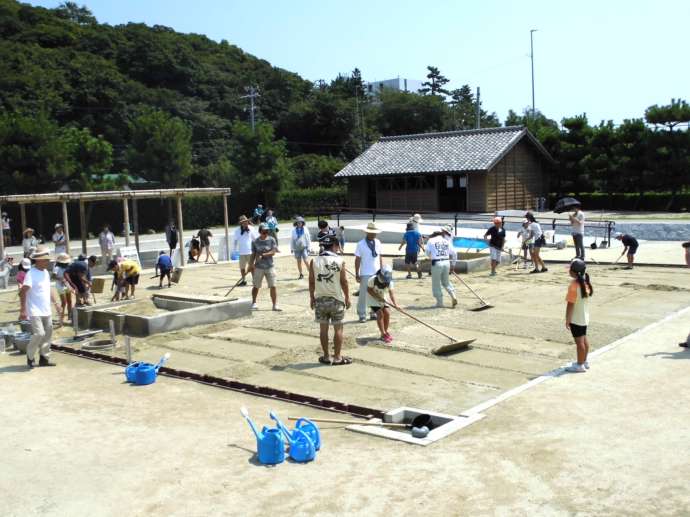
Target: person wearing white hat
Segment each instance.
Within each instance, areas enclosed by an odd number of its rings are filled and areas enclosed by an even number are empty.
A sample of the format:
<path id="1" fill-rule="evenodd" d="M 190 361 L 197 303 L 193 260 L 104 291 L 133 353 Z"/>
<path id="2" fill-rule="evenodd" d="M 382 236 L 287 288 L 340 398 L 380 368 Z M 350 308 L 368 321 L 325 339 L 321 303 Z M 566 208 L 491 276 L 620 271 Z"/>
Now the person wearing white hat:
<path id="1" fill-rule="evenodd" d="M 357 311 L 360 323 L 367 322 L 367 307 L 368 279 L 383 267 L 381 241 L 375 237 L 381 231 L 374 222 L 369 222 L 365 230 L 366 236 L 358 242 L 355 251 L 355 274 L 357 282 L 359 282 L 359 294 L 357 306 Z"/>
<path id="2" fill-rule="evenodd" d="M 26 228 L 23 233 L 22 248 L 23 246 L 24 257 L 28 258 L 38 246 L 38 241 L 34 235 L 34 230 L 31 228 Z"/>
<path id="3" fill-rule="evenodd" d="M 64 227 L 60 222 L 55 225 L 55 232 L 52 237 L 52 241 L 55 246 L 55 253 L 57 254 L 66 253 L 67 249 L 66 236 L 64 231 Z"/>
<path id="4" fill-rule="evenodd" d="M 260 236 L 257 231 L 253 229 L 249 219 L 245 215 L 241 215 L 238 220 L 239 226 L 235 229 L 233 239 L 233 251 L 239 252 L 239 266 L 241 275 L 241 279 L 237 286 L 246 286 L 247 283 L 245 279 L 250 261 L 252 253 L 252 242 Z"/>
<path id="5" fill-rule="evenodd" d="M 409 223 L 413 225 L 413 230 L 415 231 L 419 231 L 419 224 L 423 222 L 423 220 L 420 214 L 416 213 L 408 220 L 408 224 Z"/>
<path id="6" fill-rule="evenodd" d="M 299 279 L 303 279 L 304 277 L 302 265 L 309 271 L 309 263 L 306 261 L 309 254 L 311 242 L 311 238 L 303 217 L 299 216 L 294 220 L 290 243 L 290 249 L 296 259 L 299 273 Z"/>
<path id="7" fill-rule="evenodd" d="M 53 277 L 55 280 L 55 284 L 56 290 L 60 299 L 60 326 L 63 326 L 65 311 L 67 311 L 68 317 L 71 313 L 72 307 L 72 292 L 71 288 L 66 282 L 64 276 L 65 272 L 69 266 L 72 258 L 66 253 L 62 253 L 57 256 L 55 265 L 53 269 Z"/>
<path id="8" fill-rule="evenodd" d="M 52 335 L 52 322 L 51 301 L 58 312 L 60 308 L 55 299 L 50 286 L 50 276 L 47 270 L 51 259 L 49 250 L 44 247 L 36 249 L 31 255 L 34 265 L 27 274 L 20 292 L 20 320 L 30 320 L 32 329 L 32 336 L 26 351 L 28 369 L 34 368 L 36 351 L 39 351 L 39 361 L 38 366 L 56 366 L 50 359 L 50 342 Z"/>
<path id="9" fill-rule="evenodd" d="M 377 325 L 381 335 L 381 340 L 387 343 L 392 343 L 393 337 L 388 331 L 390 324 L 390 312 L 389 305 L 397 308 L 397 304 L 393 290 L 393 273 L 390 265 L 383 265 L 377 273 L 369 278 L 367 285 L 368 303 L 371 309 L 376 315 Z M 385 300 L 387 293 L 390 301 Z"/>
<path id="10" fill-rule="evenodd" d="M 426 253 L 431 260 L 432 293 L 436 301 L 436 307 L 443 307 L 443 288 L 450 294 L 453 309 L 458 303 L 454 287 L 449 278 L 449 273 L 457 258 L 457 254 L 453 246 L 451 238 L 452 234 L 452 227 L 446 224 L 439 232 L 435 232 L 431 234 L 426 246 Z"/>

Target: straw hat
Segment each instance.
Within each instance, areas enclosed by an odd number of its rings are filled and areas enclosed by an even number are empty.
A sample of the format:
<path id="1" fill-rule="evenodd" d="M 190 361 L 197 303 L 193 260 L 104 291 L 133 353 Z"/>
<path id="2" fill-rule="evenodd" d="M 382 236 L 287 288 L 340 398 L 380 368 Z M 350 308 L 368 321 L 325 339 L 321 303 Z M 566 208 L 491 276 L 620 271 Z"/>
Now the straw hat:
<path id="1" fill-rule="evenodd" d="M 67 253 L 61 253 L 57 255 L 56 262 L 61 263 L 66 263 L 70 262 L 71 258 Z"/>
<path id="2" fill-rule="evenodd" d="M 25 235 L 29 232 L 33 233 L 34 231 L 34 229 L 30 228 L 26 228 L 23 232 L 24 236 Z"/>
<path id="3" fill-rule="evenodd" d="M 370 234 L 377 234 L 383 231 L 377 227 L 375 223 L 376 222 L 370 222 L 369 224 L 368 222 L 366 229 L 365 228 L 365 233 Z"/>
<path id="4" fill-rule="evenodd" d="M 238 223 L 249 222 L 249 220 L 245 215 L 241 215 L 238 220 Z"/>
<path id="5" fill-rule="evenodd" d="M 420 223 L 424 221 L 423 220 L 420 214 L 416 213 L 412 216 L 412 221 L 413 219 L 416 223 Z"/>
<path id="6" fill-rule="evenodd" d="M 30 259 L 33 260 L 53 260 L 53 258 L 50 254 L 50 250 L 44 246 L 39 247 L 31 254 Z"/>

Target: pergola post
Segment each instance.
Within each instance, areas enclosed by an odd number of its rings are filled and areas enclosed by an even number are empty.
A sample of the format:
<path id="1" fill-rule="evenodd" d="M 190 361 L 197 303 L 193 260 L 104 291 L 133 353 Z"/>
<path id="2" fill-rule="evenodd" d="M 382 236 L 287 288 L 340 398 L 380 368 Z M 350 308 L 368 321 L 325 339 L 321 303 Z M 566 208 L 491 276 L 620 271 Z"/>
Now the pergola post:
<path id="1" fill-rule="evenodd" d="M 1 261 L 4 257 L 5 252 L 4 243 L 4 234 L 2 235 L 0 235 L 0 259 Z M 2 209 L 1 205 L 0 204 L 0 213 Z M 0 229 L 0 233 L 2 231 L 1 227 Z"/>
<path id="2" fill-rule="evenodd" d="M 184 231 L 183 226 L 182 203 L 182 196 L 178 195 L 176 199 L 177 203 L 177 226 L 179 234 L 179 240 L 178 238 L 179 245 L 180 259 L 180 263 L 183 267 L 185 265 L 184 248 Z"/>
<path id="3" fill-rule="evenodd" d="M 124 197 L 123 201 L 124 221 L 125 247 L 129 247 L 130 245 L 129 231 L 130 229 L 129 212 L 128 199 Z"/>
<path id="4" fill-rule="evenodd" d="M 68 218 L 67 201 L 63 200 L 62 205 L 63 227 L 65 235 L 66 249 L 67 254 L 70 254 L 70 242 L 69 223 Z"/>
<path id="5" fill-rule="evenodd" d="M 21 229 L 20 227 L 22 234 L 25 229 L 26 229 L 27 225 L 26 211 L 26 207 L 25 203 L 20 203 L 20 219 Z"/>
<path id="6" fill-rule="evenodd" d="M 139 251 L 139 232 L 138 211 L 138 207 L 136 198 L 132 198 L 133 218 L 133 226 L 135 238 L 135 245 L 138 253 Z"/>
<path id="7" fill-rule="evenodd" d="M 224 194 L 222 197 L 223 203 L 224 227 L 225 236 L 226 254 L 227 260 L 230 261 L 230 253 L 229 230 L 229 221 L 227 200 L 228 196 Z"/>
<path id="8" fill-rule="evenodd" d="M 84 201 L 80 200 L 79 205 L 80 226 L 81 232 L 82 252 L 86 257 L 87 253 L 87 238 L 88 234 L 87 233 L 85 211 L 85 205 Z"/>

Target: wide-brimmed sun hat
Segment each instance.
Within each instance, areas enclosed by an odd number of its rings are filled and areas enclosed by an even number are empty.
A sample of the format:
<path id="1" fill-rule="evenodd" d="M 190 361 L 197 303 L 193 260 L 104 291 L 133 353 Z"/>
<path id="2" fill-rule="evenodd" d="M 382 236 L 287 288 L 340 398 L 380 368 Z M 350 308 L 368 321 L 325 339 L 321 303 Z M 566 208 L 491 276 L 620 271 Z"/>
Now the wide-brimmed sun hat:
<path id="1" fill-rule="evenodd" d="M 34 229 L 32 228 L 26 228 L 23 232 L 24 236 L 25 235 L 29 232 L 33 233 L 34 231 Z"/>
<path id="2" fill-rule="evenodd" d="M 61 263 L 65 263 L 70 262 L 71 258 L 67 253 L 61 253 L 57 255 L 56 262 Z"/>
<path id="3" fill-rule="evenodd" d="M 364 231 L 368 234 L 377 234 L 383 231 L 377 227 L 375 223 L 376 222 L 371 222 L 369 223 L 368 223 L 366 228 Z"/>
<path id="4" fill-rule="evenodd" d="M 296 216 L 294 220 L 295 223 L 305 223 L 305 219 L 301 216 Z"/>
<path id="5" fill-rule="evenodd" d="M 249 222 L 249 220 L 245 215 L 241 215 L 238 220 L 238 223 Z"/>
<path id="6" fill-rule="evenodd" d="M 51 260 L 54 258 L 50 254 L 50 250 L 46 247 L 42 246 L 39 247 L 31 254 L 30 259 L 33 260 Z"/>
<path id="7" fill-rule="evenodd" d="M 447 224 L 441 227 L 441 231 L 448 234 L 448 235 L 452 235 L 453 233 L 453 226 L 449 224 Z"/>
<path id="8" fill-rule="evenodd" d="M 416 213 L 412 216 L 412 220 L 413 220 L 418 223 L 424 222 L 420 214 Z"/>

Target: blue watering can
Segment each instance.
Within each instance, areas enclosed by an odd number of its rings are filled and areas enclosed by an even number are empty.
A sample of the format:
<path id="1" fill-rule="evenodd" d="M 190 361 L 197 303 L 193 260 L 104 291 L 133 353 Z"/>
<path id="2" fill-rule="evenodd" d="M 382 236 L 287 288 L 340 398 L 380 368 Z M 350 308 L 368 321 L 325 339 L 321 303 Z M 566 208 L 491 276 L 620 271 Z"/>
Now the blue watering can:
<path id="1" fill-rule="evenodd" d="M 301 430 L 307 434 L 311 439 L 314 444 L 316 451 L 319 451 L 321 447 L 321 440 L 319 427 L 315 423 L 310 420 L 306 418 L 299 418 L 295 424 L 295 428 Z"/>
<path id="2" fill-rule="evenodd" d="M 138 362 L 132 363 L 125 368 L 125 374 L 127 381 L 140 385 L 147 385 L 155 382 L 159 370 L 170 357 L 170 353 L 166 353 L 156 365 L 143 362 Z"/>
<path id="3" fill-rule="evenodd" d="M 297 428 L 290 432 L 278 418 L 274 411 L 269 411 L 270 418 L 274 420 L 279 428 L 283 433 L 289 444 L 289 455 L 294 461 L 302 463 L 314 460 L 316 455 L 316 449 L 312 440 L 307 433 L 302 430 Z"/>
<path id="4" fill-rule="evenodd" d="M 251 419 L 246 408 L 242 407 L 240 410 L 256 437 L 257 443 L 257 454 L 259 462 L 266 465 L 275 465 L 283 462 L 285 458 L 285 448 L 282 436 L 280 430 L 276 428 L 269 429 L 264 426 L 261 432 L 258 431 L 254 423 Z"/>
<path id="5" fill-rule="evenodd" d="M 231 260 L 234 261 L 239 260 L 240 256 L 239 251 L 233 251 L 231 254 Z"/>

